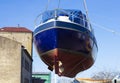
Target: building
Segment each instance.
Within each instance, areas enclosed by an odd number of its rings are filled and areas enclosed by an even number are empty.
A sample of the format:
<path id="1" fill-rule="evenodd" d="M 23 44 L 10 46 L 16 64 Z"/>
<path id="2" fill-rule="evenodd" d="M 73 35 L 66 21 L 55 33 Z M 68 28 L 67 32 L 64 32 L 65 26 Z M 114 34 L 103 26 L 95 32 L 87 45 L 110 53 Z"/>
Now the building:
<path id="1" fill-rule="evenodd" d="M 4 28 L 0 28 L 0 36 L 8 38 L 19 42 L 26 48 L 30 55 L 31 57 L 32 55 L 32 41 L 33 43 L 32 38 L 33 34 L 32 31 L 31 31 L 28 29 L 24 27 L 2 27 Z"/>
<path id="2" fill-rule="evenodd" d="M 0 83 L 32 83 L 32 78 L 31 80 L 32 76 L 32 45 L 29 44 L 32 44 L 32 31 L 29 30 L 25 28 L 17 28 L 17 29 L 14 27 L 7 27 L 5 28 L 1 28 L 0 31 L 0 76 L 1 74 L 0 79 Z M 31 46 L 28 46 L 29 45 Z"/>
<path id="3" fill-rule="evenodd" d="M 33 77 L 32 79 L 32 83 L 45 83 L 46 80 L 45 79 L 37 78 Z"/>
<path id="4" fill-rule="evenodd" d="M 45 72 L 39 72 L 41 73 L 36 72 L 32 74 L 32 79 L 33 83 L 47 83 L 51 83 L 51 73 L 47 72 L 49 73 Z M 34 81 L 37 80 L 37 82 Z M 38 81 L 39 81 L 40 82 L 38 82 Z"/>
<path id="5" fill-rule="evenodd" d="M 22 46 L 21 57 L 21 83 L 32 83 L 32 60 L 33 62 L 32 58 L 29 54 L 27 50 Z"/>

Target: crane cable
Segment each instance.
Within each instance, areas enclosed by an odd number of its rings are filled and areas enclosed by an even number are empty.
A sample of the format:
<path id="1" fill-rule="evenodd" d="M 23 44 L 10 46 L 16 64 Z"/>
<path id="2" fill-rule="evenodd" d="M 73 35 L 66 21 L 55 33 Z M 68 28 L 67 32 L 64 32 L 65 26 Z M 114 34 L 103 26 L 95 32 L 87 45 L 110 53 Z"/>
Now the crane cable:
<path id="1" fill-rule="evenodd" d="M 38 19 L 42 14 L 41 12 L 36 18 L 34 21 L 34 26 L 36 26 L 36 22 Z M 47 11 L 50 3 L 50 0 L 48 0 L 47 3 L 47 4 L 44 11 Z M 58 5 L 57 9 L 61 8 L 60 7 L 60 0 L 58 1 Z"/>
<path id="2" fill-rule="evenodd" d="M 34 23 L 34 27 L 36 27 L 36 23 L 38 19 L 39 18 L 40 18 L 43 13 L 43 12 L 41 13 L 35 18 Z M 50 5 L 50 0 L 48 0 L 47 4 L 44 11 L 47 11 L 48 9 L 49 3 Z"/>
<path id="3" fill-rule="evenodd" d="M 88 24 L 89 30 L 91 30 L 93 33 L 93 29 L 91 27 L 90 18 L 89 20 L 88 10 L 86 2 L 86 0 L 83 0 L 84 7 L 86 14 Z"/>
<path id="4" fill-rule="evenodd" d="M 60 7 L 60 0 L 58 2 L 58 10 Z"/>
<path id="5" fill-rule="evenodd" d="M 47 11 L 50 3 L 50 0 L 48 0 L 45 10 Z M 60 6 L 60 2 L 62 1 L 58 0 L 58 7 L 57 7 L 59 10 Z"/>
<path id="6" fill-rule="evenodd" d="M 46 11 L 47 11 L 50 3 L 50 0 L 48 0 L 45 10 Z"/>

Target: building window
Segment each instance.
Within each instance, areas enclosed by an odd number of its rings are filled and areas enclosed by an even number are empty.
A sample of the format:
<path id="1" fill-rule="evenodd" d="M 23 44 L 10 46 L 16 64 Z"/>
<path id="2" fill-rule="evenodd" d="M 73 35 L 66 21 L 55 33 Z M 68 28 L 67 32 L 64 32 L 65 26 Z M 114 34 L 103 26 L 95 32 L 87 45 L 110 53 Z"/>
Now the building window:
<path id="1" fill-rule="evenodd" d="M 25 60 L 25 68 L 29 73 L 29 64 L 27 60 Z"/>

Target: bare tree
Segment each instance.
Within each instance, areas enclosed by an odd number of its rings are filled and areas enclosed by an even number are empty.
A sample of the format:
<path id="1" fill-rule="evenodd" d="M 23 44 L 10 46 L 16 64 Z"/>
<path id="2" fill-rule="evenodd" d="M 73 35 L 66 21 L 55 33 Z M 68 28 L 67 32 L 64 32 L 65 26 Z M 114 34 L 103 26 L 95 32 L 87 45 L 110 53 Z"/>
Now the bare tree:
<path id="1" fill-rule="evenodd" d="M 108 80 L 108 82 L 106 83 L 112 83 L 110 82 L 117 74 L 118 76 L 119 72 L 114 72 L 106 71 L 103 71 L 93 74 L 91 78 L 95 80 Z"/>

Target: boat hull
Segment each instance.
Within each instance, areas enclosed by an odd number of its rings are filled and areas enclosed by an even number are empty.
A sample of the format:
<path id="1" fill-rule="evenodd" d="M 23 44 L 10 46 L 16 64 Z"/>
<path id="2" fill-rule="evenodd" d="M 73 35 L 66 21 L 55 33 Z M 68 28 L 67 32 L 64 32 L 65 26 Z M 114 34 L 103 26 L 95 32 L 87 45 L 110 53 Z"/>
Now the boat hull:
<path id="1" fill-rule="evenodd" d="M 54 22 L 47 23 L 38 27 L 34 32 L 34 42 L 38 52 L 41 58 L 48 66 L 50 70 L 53 70 L 55 68 L 57 62 L 58 62 L 60 61 L 62 63 L 61 68 L 62 66 L 63 70 L 61 73 L 59 70 L 59 66 L 58 66 L 57 66 L 58 70 L 56 70 L 56 74 L 63 76 L 70 77 L 75 77 L 76 74 L 87 69 L 93 65 L 95 57 L 95 52 L 96 54 L 97 48 L 96 41 L 94 35 L 87 29 L 79 25 L 58 21 L 52 21 Z M 58 63 L 57 65 L 59 65 L 60 64 Z M 56 59 L 58 61 L 56 62 Z"/>

